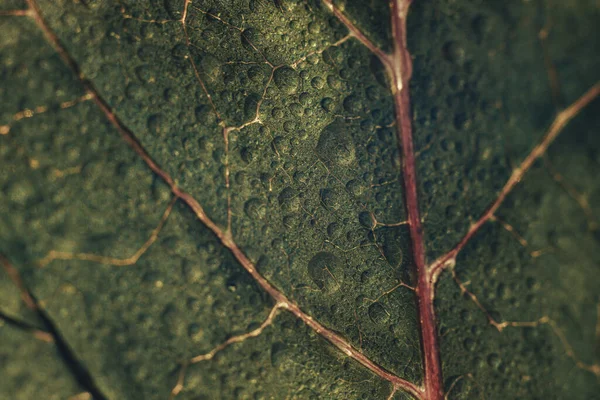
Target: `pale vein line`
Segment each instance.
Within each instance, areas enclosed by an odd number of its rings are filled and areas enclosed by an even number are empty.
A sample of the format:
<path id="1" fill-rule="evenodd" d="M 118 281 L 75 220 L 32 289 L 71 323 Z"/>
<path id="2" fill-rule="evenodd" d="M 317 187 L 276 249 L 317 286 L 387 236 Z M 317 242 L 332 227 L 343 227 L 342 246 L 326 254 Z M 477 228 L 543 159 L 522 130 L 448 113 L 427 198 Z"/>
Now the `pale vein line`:
<path id="1" fill-rule="evenodd" d="M 544 155 L 550 145 L 558 136 L 562 132 L 566 125 L 600 94 L 600 82 L 598 82 L 567 108 L 558 113 L 546 134 L 544 136 L 540 143 L 536 145 L 530 153 L 516 169 L 514 170 L 498 196 L 479 219 L 470 227 L 467 233 L 454 248 L 447 253 L 440 257 L 429 266 L 431 276 L 434 283 L 444 268 L 454 265 L 457 254 L 463 249 L 470 240 L 488 220 L 492 219 L 494 214 L 509 194 L 520 181 L 537 159 Z"/>
<path id="2" fill-rule="evenodd" d="M 393 385 L 392 390 L 387 398 L 387 400 L 391 400 L 393 399 L 395 395 L 398 390 L 398 389 L 395 385 L 394 387 Z"/>
<path id="3" fill-rule="evenodd" d="M 51 106 L 37 106 L 33 108 L 26 108 L 14 114 L 11 121 L 8 123 L 0 126 L 0 135 L 7 135 L 10 131 L 12 127 L 15 123 L 24 119 L 31 118 L 37 115 L 43 114 L 47 112 L 52 109 Z M 73 100 L 65 101 L 57 105 L 61 109 L 67 109 L 72 107 L 78 104 L 92 99 L 92 96 L 88 93 Z"/>
<path id="4" fill-rule="evenodd" d="M 14 10 L 1 10 L 0 12 L 0 16 L 31 16 L 30 11 L 29 9 L 21 10 L 23 9 L 16 9 Z"/>
<path id="5" fill-rule="evenodd" d="M 190 359 L 189 363 L 194 364 L 203 361 L 210 360 L 218 353 L 233 344 L 242 342 L 250 338 L 258 337 L 263 331 L 266 328 L 272 324 L 280 308 L 287 308 L 284 303 L 278 303 L 273 307 L 268 316 L 259 327 L 249 332 L 232 337 L 215 347 L 210 351 L 204 354 L 198 355 Z"/>
<path id="6" fill-rule="evenodd" d="M 349 33 L 337 41 L 329 45 L 322 49 L 310 52 L 304 56 L 293 62 L 289 65 L 294 69 L 296 69 L 298 65 L 306 60 L 310 57 L 314 55 L 319 55 L 323 53 L 330 48 L 337 47 L 354 37 L 353 33 Z"/>
<path id="7" fill-rule="evenodd" d="M 215 234 L 224 247 L 228 249 L 242 266 L 255 280 L 276 302 L 285 304 L 288 310 L 312 329 L 348 356 L 352 358 L 380 377 L 403 389 L 418 399 L 422 398 L 422 388 L 415 384 L 397 376 L 381 367 L 352 346 L 349 342 L 340 335 L 322 325 L 303 311 L 270 283 L 257 271 L 254 265 L 233 240 L 230 231 L 224 231 L 211 220 L 197 200 L 177 186 L 171 176 L 158 165 L 147 152 L 134 135 L 121 121 L 114 113 L 108 104 L 99 94 L 91 82 L 83 77 L 76 62 L 67 52 L 60 42 L 58 38 L 46 23 L 42 17 L 35 0 L 27 0 L 36 22 L 46 37 L 69 67 L 75 72 L 82 84 L 88 92 L 93 94 L 93 100 L 109 121 L 117 130 L 123 138 L 148 166 L 155 173 L 165 182 L 169 185 L 173 194 L 187 204 L 203 224 Z M 189 2 L 186 0 L 186 9 Z"/>
<path id="8" fill-rule="evenodd" d="M 54 343 L 54 338 L 52 334 L 35 326 L 30 323 L 20 319 L 15 316 L 10 315 L 2 310 L 0 310 L 0 327 L 3 325 L 2 322 L 10 326 L 15 328 L 26 332 L 31 334 L 35 339 L 48 343 Z M 13 285 L 17 283 L 10 277 L 13 281 Z M 1 264 L 6 265 L 4 262 Z"/>
<path id="9" fill-rule="evenodd" d="M 185 373 L 189 365 L 210 360 L 217 354 L 233 344 L 243 342 L 248 339 L 258 337 L 266 328 L 272 324 L 280 309 L 287 307 L 284 303 L 277 303 L 271 310 L 266 319 L 262 322 L 260 326 L 253 330 L 239 335 L 233 336 L 222 343 L 216 346 L 208 352 L 194 357 L 183 364 L 179 374 L 177 382 L 171 391 L 169 399 L 170 400 L 174 398 L 182 391 L 184 387 Z"/>
<path id="10" fill-rule="evenodd" d="M 472 374 L 468 373 L 470 374 L 462 375 L 458 376 L 452 383 L 444 396 L 444 400 L 449 400 L 449 396 L 452 391 L 459 381 L 460 381 L 466 377 L 467 377 L 472 379 L 473 378 Z"/>
<path id="11" fill-rule="evenodd" d="M 536 320 L 530 321 L 505 321 L 499 322 L 494 319 L 491 314 L 483 304 L 478 299 L 476 295 L 467 289 L 468 282 L 464 283 L 458 278 L 454 269 L 452 269 L 452 275 L 454 280 L 461 290 L 461 294 L 468 296 L 471 301 L 484 313 L 490 325 L 501 332 L 508 327 L 533 328 L 543 325 L 548 325 L 559 340 L 565 351 L 565 353 L 575 364 L 578 368 L 592 373 L 600 379 L 600 364 L 597 363 L 591 364 L 586 363 L 580 360 L 575 353 L 565 334 L 555 321 L 548 316 L 544 315 Z M 598 308 L 599 314 L 600 312 L 600 305 L 599 303 Z M 600 319 L 600 313 L 597 318 Z"/>
<path id="12" fill-rule="evenodd" d="M 213 111 L 218 119 L 222 121 L 222 119 L 216 108 L 216 107 L 206 85 L 200 76 L 200 72 L 195 62 L 191 53 L 191 40 L 189 36 L 186 21 L 187 23 L 188 10 L 191 0 L 185 0 L 183 13 L 180 22 L 181 22 L 186 44 L 188 51 L 188 57 L 193 70 L 195 76 L 203 91 L 207 97 Z"/>
<path id="13" fill-rule="evenodd" d="M 136 264 L 139 259 L 152 245 L 158 238 L 160 232 L 164 226 L 178 198 L 174 197 L 170 202 L 164 212 L 157 226 L 155 227 L 146 241 L 135 253 L 128 257 L 124 258 L 120 258 L 104 256 L 92 253 L 74 253 L 51 250 L 48 254 L 37 262 L 39 267 L 44 267 L 56 260 L 74 260 L 87 261 L 116 266 L 128 266 Z"/>
<path id="14" fill-rule="evenodd" d="M 353 36 L 379 58 L 386 68 L 392 68 L 391 61 L 389 55 L 382 50 L 369 39 L 347 16 L 334 5 L 332 0 L 322 0 L 325 5 L 343 25 L 345 25 L 351 35 Z"/>

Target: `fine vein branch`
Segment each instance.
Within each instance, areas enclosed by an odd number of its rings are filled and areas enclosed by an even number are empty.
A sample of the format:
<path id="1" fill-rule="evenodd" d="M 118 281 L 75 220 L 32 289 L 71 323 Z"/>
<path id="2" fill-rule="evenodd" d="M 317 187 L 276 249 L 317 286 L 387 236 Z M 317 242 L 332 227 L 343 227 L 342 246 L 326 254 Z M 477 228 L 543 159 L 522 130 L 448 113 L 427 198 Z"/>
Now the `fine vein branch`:
<path id="1" fill-rule="evenodd" d="M 349 342 L 340 335 L 322 325 L 304 312 L 281 292 L 268 282 L 256 269 L 254 265 L 232 239 L 230 231 L 224 231 L 210 219 L 198 201 L 177 186 L 171 176 L 156 163 L 133 134 L 114 113 L 106 101 L 102 98 L 93 84 L 83 76 L 78 65 L 43 18 L 35 0 L 27 0 L 30 13 L 48 41 L 55 49 L 67 66 L 71 68 L 86 91 L 108 120 L 118 131 L 131 148 L 137 153 L 153 172 L 159 176 L 170 188 L 175 197 L 181 200 L 190 207 L 200 221 L 212 232 L 262 288 L 283 308 L 287 310 L 301 320 L 314 331 L 335 346 L 345 354 L 358 362 L 381 378 L 392 383 L 393 387 L 407 392 L 418 399 L 424 398 L 422 388 L 415 384 L 399 377 L 381 367 L 352 346 Z M 189 0 L 185 2 L 185 10 L 189 4 Z M 185 12 L 181 22 L 185 24 Z"/>
<path id="2" fill-rule="evenodd" d="M 497 197 L 479 219 L 471 226 L 466 234 L 453 249 L 436 260 L 429 268 L 430 273 L 434 284 L 442 271 L 447 267 L 453 266 L 457 255 L 475 235 L 486 222 L 491 220 L 495 217 L 495 213 L 511 191 L 512 191 L 521 180 L 537 159 L 543 156 L 552 142 L 556 139 L 570 121 L 576 116 L 589 104 L 600 95 L 600 82 L 597 82 L 578 99 L 565 109 L 559 112 L 539 144 L 537 144 L 519 166 L 514 170 Z"/>
<path id="3" fill-rule="evenodd" d="M 268 327 L 272 324 L 279 310 L 286 307 L 286 305 L 282 303 L 277 303 L 272 308 L 266 319 L 262 322 L 260 326 L 253 330 L 239 335 L 233 336 L 215 347 L 207 353 L 201 354 L 194 357 L 188 361 L 184 362 L 180 371 L 176 385 L 172 388 L 169 400 L 173 399 L 183 390 L 184 386 L 185 373 L 188 365 L 210 360 L 214 358 L 217 354 L 233 344 L 245 342 L 248 339 L 257 337 Z"/>
<path id="4" fill-rule="evenodd" d="M 387 69 L 393 68 L 389 55 L 372 42 L 347 16 L 334 5 L 332 0 L 322 0 L 325 5 L 334 15 L 348 30 L 352 36 L 353 36 L 366 47 L 375 55 L 377 56 Z"/>
<path id="5" fill-rule="evenodd" d="M 467 288 L 468 282 L 462 282 L 458 277 L 455 270 L 453 268 L 451 272 L 454 280 L 459 287 L 462 294 L 467 296 L 484 314 L 491 325 L 500 332 L 509 327 L 520 328 L 534 328 L 546 325 L 550 327 L 552 331 L 559 340 L 564 349 L 567 356 L 572 359 L 577 368 L 590 372 L 600 378 L 600 363 L 587 363 L 578 358 L 574 350 L 563 331 L 555 321 L 546 315 L 532 321 L 497 321 L 483 304 L 479 300 L 476 295 Z M 600 339 L 600 302 L 597 306 L 596 339 Z"/>
<path id="6" fill-rule="evenodd" d="M 178 198 L 174 197 L 169 203 L 162 216 L 157 226 L 154 228 L 149 237 L 135 253 L 128 257 L 123 258 L 104 256 L 93 253 L 76 253 L 64 252 L 52 250 L 45 256 L 36 263 L 40 267 L 44 267 L 56 260 L 72 260 L 89 261 L 97 263 L 118 266 L 128 266 L 136 264 L 140 258 L 158 238 L 158 236 L 165 224 Z"/>

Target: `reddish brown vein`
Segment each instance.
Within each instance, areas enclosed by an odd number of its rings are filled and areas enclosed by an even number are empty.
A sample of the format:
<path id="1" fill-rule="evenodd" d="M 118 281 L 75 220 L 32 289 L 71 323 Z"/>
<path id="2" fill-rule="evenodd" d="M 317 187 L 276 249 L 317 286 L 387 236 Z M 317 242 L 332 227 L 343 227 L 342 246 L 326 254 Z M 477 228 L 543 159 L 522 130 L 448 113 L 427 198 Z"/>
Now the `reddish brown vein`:
<path id="1" fill-rule="evenodd" d="M 20 294 L 22 300 L 27 307 L 39 315 L 40 311 L 40 306 L 24 283 L 18 271 L 6 257 L 2 254 L 0 254 L 0 264 L 10 279 L 17 288 Z M 54 337 L 51 333 L 22 321 L 12 318 L 0 313 L 0 320 L 10 321 L 14 325 L 19 326 L 33 333 L 34 337 L 46 342 L 50 343 L 55 342 Z"/>
<path id="2" fill-rule="evenodd" d="M 349 30 L 350 34 L 356 38 L 361 43 L 371 52 L 378 57 L 387 69 L 392 69 L 392 64 L 389 55 L 382 50 L 376 45 L 353 23 L 342 11 L 335 7 L 332 0 L 323 0 L 323 2 L 326 6 L 343 25 Z"/>
<path id="3" fill-rule="evenodd" d="M 403 158 L 403 168 L 404 194 L 417 280 L 416 294 L 418 306 L 421 344 L 424 367 L 424 398 L 431 400 L 443 399 L 443 383 L 433 298 L 434 287 L 430 283 L 426 264 L 421 220 L 418 203 L 415 155 L 412 133 L 410 98 L 408 85 L 412 72 L 412 60 L 407 48 L 406 35 L 406 20 L 411 0 L 391 0 L 390 5 L 394 51 L 390 56 L 375 45 L 329 0 L 322 0 L 331 11 L 363 45 L 379 58 L 384 65 L 391 81 L 395 107 L 397 134 Z"/>
<path id="4" fill-rule="evenodd" d="M 3 254 L 0 254 L 0 264 L 9 276 L 9 277 L 21 293 L 21 297 L 27 306 L 36 313 L 45 330 L 44 331 L 33 328 L 33 334 L 39 339 L 51 343 L 55 343 L 58 354 L 65 364 L 66 367 L 71 371 L 83 388 L 92 395 L 94 399 L 104 400 L 106 398 L 99 390 L 86 367 L 79 361 L 58 330 L 43 308 L 25 284 L 17 269 L 12 264 Z"/>
<path id="5" fill-rule="evenodd" d="M 600 94 L 600 82 L 598 82 L 567 108 L 558 113 L 550 127 L 542 139 L 516 169 L 512 173 L 497 197 L 478 220 L 471 226 L 466 234 L 453 249 L 436 260 L 429 268 L 433 285 L 444 268 L 453 265 L 458 254 L 474 236 L 485 223 L 493 218 L 494 214 L 509 194 L 521 180 L 537 159 L 544 155 L 550 145 L 558 136 L 562 132 L 566 125 Z"/>
<path id="6" fill-rule="evenodd" d="M 203 224 L 212 231 L 220 241 L 255 280 L 275 301 L 302 321 L 318 334 L 349 356 L 383 379 L 389 381 L 396 388 L 404 390 L 418 399 L 423 398 L 423 390 L 415 384 L 393 374 L 371 360 L 355 348 L 341 336 L 333 331 L 328 329 L 304 312 L 281 292 L 268 282 L 256 269 L 254 265 L 232 239 L 230 231 L 224 231 L 220 228 L 209 218 L 198 201 L 177 186 L 171 176 L 158 165 L 145 150 L 134 135 L 114 113 L 108 104 L 100 95 L 92 83 L 81 74 L 79 67 L 44 20 L 38 7 L 34 0 L 27 0 L 33 17 L 47 39 L 63 60 L 74 72 L 87 92 L 93 95 L 93 100 L 104 114 L 110 123 L 116 128 L 123 138 L 148 166 L 155 173 L 169 185 L 173 194 L 189 206 Z"/>
<path id="7" fill-rule="evenodd" d="M 38 303 L 35 300 L 23 282 L 18 272 L 14 267 L 4 255 L 0 254 L 0 263 L 7 274 L 13 283 L 18 289 L 20 293 L 22 299 L 26 306 L 30 309 L 34 311 L 38 311 L 39 309 Z"/>
<path id="8" fill-rule="evenodd" d="M 393 0 L 391 4 L 392 32 L 394 41 L 394 50 L 392 59 L 393 65 L 391 76 L 395 107 L 397 132 L 403 158 L 403 175 L 405 206 L 407 210 L 415 271 L 417 280 L 416 291 L 420 329 L 424 375 L 425 398 L 429 400 L 443 399 L 443 382 L 435 312 L 433 304 L 433 288 L 428 277 L 425 256 L 423 233 L 418 201 L 415 154 L 412 131 L 410 97 L 408 84 L 412 73 L 412 60 L 407 48 L 406 33 L 406 20 L 411 0 Z"/>

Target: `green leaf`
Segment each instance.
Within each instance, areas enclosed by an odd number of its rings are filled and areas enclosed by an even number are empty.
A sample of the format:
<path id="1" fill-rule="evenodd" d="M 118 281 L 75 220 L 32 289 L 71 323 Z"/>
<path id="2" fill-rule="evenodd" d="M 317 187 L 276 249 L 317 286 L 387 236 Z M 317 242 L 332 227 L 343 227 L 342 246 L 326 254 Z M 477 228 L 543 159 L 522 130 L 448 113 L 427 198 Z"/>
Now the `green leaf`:
<path id="1" fill-rule="evenodd" d="M 600 54 L 594 48 L 600 9 L 590 0 L 497 3 L 472 0 L 395 1 L 263 0 L 68 1 L 31 0 L 0 3 L 0 205 L 0 253 L 6 258 L 0 278 L 0 315 L 3 398 L 210 399 L 513 399 L 593 399 L 600 390 L 599 269 L 600 215 L 600 115 L 598 107 Z"/>

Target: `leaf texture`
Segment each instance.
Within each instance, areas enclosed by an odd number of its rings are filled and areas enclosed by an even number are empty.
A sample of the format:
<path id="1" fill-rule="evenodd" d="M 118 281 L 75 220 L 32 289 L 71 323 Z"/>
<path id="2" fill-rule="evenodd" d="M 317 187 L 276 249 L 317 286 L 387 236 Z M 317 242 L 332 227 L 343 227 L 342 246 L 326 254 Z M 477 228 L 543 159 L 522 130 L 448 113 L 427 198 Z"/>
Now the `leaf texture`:
<path id="1" fill-rule="evenodd" d="M 66 1 L 32 0 L 0 3 L 0 158 L 0 246 L 5 268 L 0 280 L 3 377 L 0 393 L 5 398 L 208 399 L 595 399 L 599 390 L 600 292 L 599 270 L 600 160 L 597 29 L 600 8 L 593 0 L 484 2 L 475 0 L 395 1 L 263 0 Z"/>

